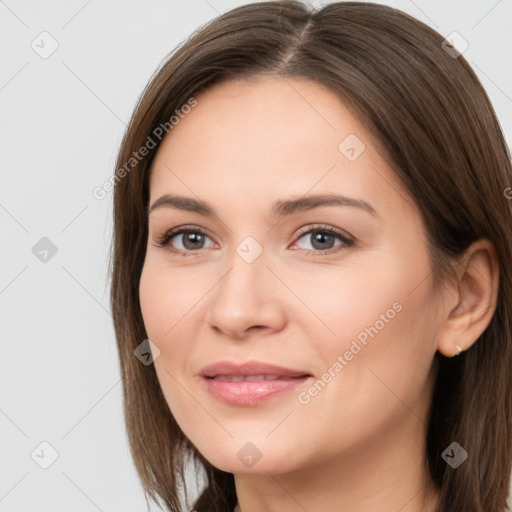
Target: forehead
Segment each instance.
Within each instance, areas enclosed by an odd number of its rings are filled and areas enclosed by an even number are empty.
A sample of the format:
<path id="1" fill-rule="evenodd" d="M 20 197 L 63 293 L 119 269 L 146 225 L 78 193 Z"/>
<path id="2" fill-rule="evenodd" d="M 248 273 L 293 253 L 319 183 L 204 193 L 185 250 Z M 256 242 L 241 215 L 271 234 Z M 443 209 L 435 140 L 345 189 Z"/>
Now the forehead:
<path id="1" fill-rule="evenodd" d="M 339 193 L 362 197 L 373 204 L 383 207 L 394 205 L 405 195 L 392 170 L 385 161 L 369 133 L 349 111 L 334 92 L 313 81 L 265 76 L 250 80 L 235 80 L 219 84 L 196 96 L 197 104 L 167 135 L 157 151 L 151 174 L 151 202 L 165 193 L 195 194 L 214 203 L 231 204 L 238 198 L 245 198 L 245 208 L 249 207 L 251 201 L 263 207 L 278 198 L 311 193 Z"/>

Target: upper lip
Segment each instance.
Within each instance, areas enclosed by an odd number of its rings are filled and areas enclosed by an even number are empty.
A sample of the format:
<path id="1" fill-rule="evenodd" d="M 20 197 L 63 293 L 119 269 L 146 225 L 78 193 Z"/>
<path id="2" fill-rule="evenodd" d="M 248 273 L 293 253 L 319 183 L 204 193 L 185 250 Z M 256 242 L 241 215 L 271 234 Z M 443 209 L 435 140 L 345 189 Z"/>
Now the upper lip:
<path id="1" fill-rule="evenodd" d="M 205 377 L 213 377 L 223 375 L 244 376 L 267 375 L 284 376 L 295 377 L 310 376 L 309 372 L 301 370 L 297 370 L 257 361 L 251 361 L 243 363 L 239 363 L 228 361 L 220 361 L 206 366 L 201 370 L 200 374 Z"/>

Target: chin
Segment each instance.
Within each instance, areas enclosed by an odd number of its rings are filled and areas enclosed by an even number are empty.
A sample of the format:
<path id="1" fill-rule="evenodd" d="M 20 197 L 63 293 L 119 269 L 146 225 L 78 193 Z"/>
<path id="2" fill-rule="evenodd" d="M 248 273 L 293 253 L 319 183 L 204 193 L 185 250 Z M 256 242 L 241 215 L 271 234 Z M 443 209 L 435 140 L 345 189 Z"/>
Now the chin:
<path id="1" fill-rule="evenodd" d="M 301 462 L 294 457 L 292 452 L 297 451 L 297 447 L 290 447 L 289 452 L 285 447 L 281 446 L 280 448 L 267 442 L 264 447 L 262 442 L 257 442 L 253 443 L 249 441 L 239 442 L 230 441 L 229 445 L 223 444 L 223 452 L 207 450 L 201 453 L 213 466 L 223 471 L 238 474 L 282 474 L 292 472 L 301 467 Z"/>

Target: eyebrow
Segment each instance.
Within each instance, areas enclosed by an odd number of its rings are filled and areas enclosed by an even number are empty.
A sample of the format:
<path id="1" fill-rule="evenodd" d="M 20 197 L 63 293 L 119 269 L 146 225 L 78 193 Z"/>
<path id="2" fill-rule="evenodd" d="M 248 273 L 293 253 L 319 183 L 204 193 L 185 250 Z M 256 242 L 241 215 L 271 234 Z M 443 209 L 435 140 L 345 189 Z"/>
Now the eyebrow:
<path id="1" fill-rule="evenodd" d="M 312 195 L 284 200 L 277 200 L 272 205 L 271 214 L 276 217 L 283 217 L 288 216 L 296 212 L 300 212 L 309 210 L 323 206 L 341 206 L 357 208 L 367 212 L 376 217 L 380 217 L 374 207 L 369 203 L 361 199 L 352 198 L 341 195 L 325 194 L 319 195 Z M 214 208 L 204 201 L 188 197 L 165 194 L 156 200 L 148 210 L 148 214 L 156 210 L 164 207 L 177 209 L 196 213 L 203 216 L 212 217 L 217 216 Z"/>

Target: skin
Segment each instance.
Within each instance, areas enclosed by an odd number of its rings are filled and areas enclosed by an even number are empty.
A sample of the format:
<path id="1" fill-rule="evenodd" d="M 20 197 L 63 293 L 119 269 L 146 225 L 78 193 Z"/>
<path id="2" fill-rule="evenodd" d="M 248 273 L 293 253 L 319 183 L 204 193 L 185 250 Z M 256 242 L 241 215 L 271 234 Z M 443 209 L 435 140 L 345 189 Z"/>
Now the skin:
<path id="1" fill-rule="evenodd" d="M 156 155 L 150 181 L 150 206 L 165 193 L 206 200 L 218 214 L 212 218 L 168 207 L 157 208 L 150 214 L 148 244 L 140 285 L 140 302 L 148 336 L 161 351 L 154 364 L 166 401 L 182 430 L 204 457 L 220 469 L 234 473 L 239 505 L 242 512 L 285 511 L 417 512 L 432 511 L 439 496 L 428 477 L 424 457 L 427 416 L 435 374 L 434 356 L 437 350 L 449 358 L 456 354 L 456 342 L 466 351 L 486 328 L 495 309 L 498 280 L 497 258 L 490 242 L 481 239 L 470 247 L 457 269 L 457 282 L 435 291 L 420 212 L 382 156 L 377 142 L 331 91 L 314 82 L 268 75 L 249 81 L 229 81 L 197 95 L 198 104 L 165 138 Z M 320 379 L 366 327 L 373 326 L 397 302 L 402 307 L 365 345 L 306 405 L 297 399 L 310 385 L 276 396 L 257 406 L 232 406 L 212 398 L 198 374 L 205 365 L 221 360 L 258 360 L 305 371 Z M 378 216 L 350 206 L 323 206 L 278 219 L 269 212 L 275 200 L 324 193 L 340 194 L 370 202 Z M 321 223 L 351 235 L 357 245 L 346 246 L 336 237 L 316 246 L 313 234 L 298 237 L 299 229 Z M 203 244 L 184 245 L 185 235 L 176 235 L 165 248 L 156 243 L 167 230 L 191 223 L 206 232 Z M 350 134 L 356 134 L 366 149 L 352 162 L 337 147 Z M 264 251 L 250 264 L 236 253 L 237 246 L 251 235 Z M 262 455 L 250 468 L 236 454 L 250 441 Z M 190 255 L 171 253 L 171 247 Z"/>

